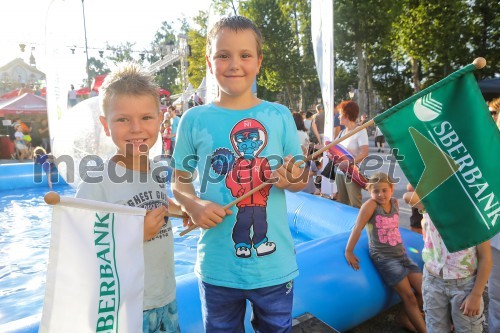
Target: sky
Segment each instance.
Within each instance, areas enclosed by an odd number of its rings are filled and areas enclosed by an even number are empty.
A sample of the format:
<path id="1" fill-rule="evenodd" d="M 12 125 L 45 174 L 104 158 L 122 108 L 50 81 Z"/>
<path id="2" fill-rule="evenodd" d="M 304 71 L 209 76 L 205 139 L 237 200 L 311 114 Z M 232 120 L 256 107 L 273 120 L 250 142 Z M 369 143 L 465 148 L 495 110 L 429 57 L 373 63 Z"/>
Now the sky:
<path id="1" fill-rule="evenodd" d="M 14 0 L 0 10 L 0 67 L 17 58 L 23 58 L 28 64 L 31 51 L 35 57 L 38 69 L 45 71 L 48 65 L 46 47 L 47 43 L 58 46 L 74 64 L 68 74 L 74 76 L 75 80 L 79 77 L 85 77 L 84 30 L 82 0 Z M 211 0 L 84 0 L 86 30 L 89 55 L 98 58 L 98 50 L 105 50 L 106 40 L 111 45 L 119 45 L 128 41 L 135 43 L 134 50 L 140 51 L 147 50 L 162 22 L 166 21 L 179 28 L 178 19 L 184 17 L 189 19 L 196 15 L 201 10 L 208 10 Z M 20 42 L 27 45 L 23 54 L 19 47 Z M 71 48 L 75 48 L 75 55 L 71 53 Z"/>

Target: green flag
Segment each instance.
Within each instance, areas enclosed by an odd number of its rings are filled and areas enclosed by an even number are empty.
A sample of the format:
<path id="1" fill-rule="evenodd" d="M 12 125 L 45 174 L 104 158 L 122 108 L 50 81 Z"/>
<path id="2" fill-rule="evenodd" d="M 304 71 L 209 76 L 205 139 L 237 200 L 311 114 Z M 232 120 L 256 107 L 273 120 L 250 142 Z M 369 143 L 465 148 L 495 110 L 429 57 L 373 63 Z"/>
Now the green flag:
<path id="1" fill-rule="evenodd" d="M 405 175 L 417 192 L 449 251 L 453 252 L 477 245 L 491 238 L 500 231 L 500 133 L 490 114 L 473 75 L 475 66 L 471 64 L 388 110 L 374 119 L 392 148 L 398 148 L 399 163 Z"/>

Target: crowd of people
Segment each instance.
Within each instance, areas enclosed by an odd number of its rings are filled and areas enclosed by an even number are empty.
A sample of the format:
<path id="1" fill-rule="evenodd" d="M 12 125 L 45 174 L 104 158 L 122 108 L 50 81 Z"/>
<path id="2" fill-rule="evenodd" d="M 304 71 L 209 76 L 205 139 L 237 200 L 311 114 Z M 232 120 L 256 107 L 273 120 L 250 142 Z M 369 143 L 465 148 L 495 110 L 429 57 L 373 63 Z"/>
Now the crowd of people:
<path id="1" fill-rule="evenodd" d="M 198 277 L 204 328 L 206 332 L 243 332 L 247 300 L 251 302 L 253 314 L 252 325 L 259 332 L 290 332 L 292 326 L 293 280 L 299 275 L 294 246 L 286 218 L 284 190 L 319 194 L 318 177 L 326 160 L 314 159 L 305 167 L 298 166 L 291 156 L 304 156 L 323 146 L 325 135 L 325 114 L 322 104 L 317 105 L 316 112 L 293 113 L 283 105 L 258 99 L 251 91 L 262 62 L 262 35 L 253 22 L 241 16 L 231 16 L 216 22 L 207 37 L 207 61 L 209 70 L 217 82 L 219 94 L 213 102 L 205 105 L 199 100 L 180 117 L 173 105 L 162 115 L 157 88 L 150 76 L 137 64 L 124 65 L 108 75 L 101 88 L 103 115 L 100 119 L 106 134 L 111 137 L 116 147 L 116 155 L 104 163 L 102 183 L 82 182 L 77 191 L 77 197 L 116 203 L 137 203 L 132 198 L 143 197 L 142 193 L 165 192 L 165 180 L 160 181 L 153 173 L 154 166 L 165 161 L 144 160 L 161 132 L 164 154 L 172 158 L 173 175 L 172 184 L 173 198 L 144 200 L 139 206 L 148 207 L 144 222 L 145 287 L 144 292 L 143 332 L 180 332 L 176 302 L 172 227 L 166 212 L 185 213 L 184 227 L 198 226 L 202 228 L 197 248 L 196 273 Z M 437 231 L 421 203 L 416 207 L 422 215 L 424 245 L 424 273 L 406 254 L 399 231 L 399 208 L 394 193 L 394 182 L 386 174 L 376 173 L 369 180 L 367 188 L 371 198 L 362 203 L 360 184 L 346 180 L 350 176 L 339 170 L 333 170 L 337 192 L 336 201 L 361 209 L 345 250 L 346 261 L 354 269 L 364 269 L 353 251 L 365 226 L 369 236 L 370 257 L 384 281 L 401 296 L 409 329 L 420 332 L 450 332 L 452 325 L 456 332 L 481 332 L 483 317 L 482 294 L 491 271 L 492 262 L 489 242 L 452 254 L 448 253 Z M 26 135 L 31 135 L 32 146 L 42 146 L 35 155 L 41 161 L 50 149 L 44 139 L 46 124 L 42 119 L 39 126 L 32 123 L 27 134 L 21 122 L 15 121 L 13 139 L 23 160 L 32 154 Z M 333 139 L 341 138 L 353 132 L 367 120 L 354 101 L 346 100 L 334 109 Z M 494 250 L 494 267 L 489 289 L 498 291 L 490 297 L 490 332 L 500 332 L 498 241 Z M 342 141 L 357 165 L 368 155 L 368 132 L 364 129 Z M 117 183 L 107 178 L 109 168 L 132 174 L 133 182 Z M 280 156 L 281 165 L 272 171 L 267 155 Z M 384 149 L 383 134 L 376 128 L 375 138 L 379 152 Z M 202 185 L 199 193 L 194 189 L 195 169 Z M 419 197 L 406 195 L 404 200 L 413 205 Z M 496 118 L 500 107 L 492 105 L 491 115 Z M 234 208 L 225 206 L 235 199 L 240 199 Z M 222 181 L 213 182 L 213 174 L 220 176 Z"/>
<path id="2" fill-rule="evenodd" d="M 13 144 L 14 148 L 14 152 L 11 156 L 12 159 L 16 159 L 22 162 L 27 159 L 30 159 L 33 155 L 33 150 L 37 147 L 41 147 L 50 152 L 50 140 L 48 122 L 47 117 L 32 117 L 30 122 L 25 122 L 18 118 L 13 119 L 10 126 L 8 128 L 8 132 L 9 138 Z"/>

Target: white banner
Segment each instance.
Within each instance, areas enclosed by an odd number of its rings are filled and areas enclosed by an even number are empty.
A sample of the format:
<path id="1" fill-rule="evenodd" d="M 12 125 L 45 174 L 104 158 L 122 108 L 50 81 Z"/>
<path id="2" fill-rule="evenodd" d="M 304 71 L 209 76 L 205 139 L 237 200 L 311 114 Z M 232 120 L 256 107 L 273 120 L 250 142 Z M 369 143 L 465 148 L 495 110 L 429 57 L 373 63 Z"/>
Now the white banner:
<path id="1" fill-rule="evenodd" d="M 312 0 L 311 5 L 311 31 L 313 48 L 316 66 L 321 88 L 325 116 L 324 135 L 324 141 L 333 141 L 333 135 L 334 84 L 334 55 L 333 32 L 333 0 Z M 337 191 L 334 181 L 333 184 L 327 177 L 322 177 L 321 193 L 329 195 Z M 323 161 L 327 160 L 325 152 Z M 323 162 L 323 167 L 327 164 Z"/>
<path id="2" fill-rule="evenodd" d="M 39 332 L 61 333 L 114 332 L 142 332 L 143 293 L 144 287 L 143 226 L 143 218 L 146 211 L 142 209 L 81 199 L 61 198 L 61 203 L 54 205 L 51 229 L 51 238 L 44 304 Z"/>
<path id="3" fill-rule="evenodd" d="M 312 0 L 311 5 L 311 29 L 313 49 L 317 71 L 320 83 L 323 101 L 324 105 L 325 119 L 324 135 L 329 138 L 333 138 L 333 119 L 334 97 L 334 55 L 333 32 L 333 0 Z"/>

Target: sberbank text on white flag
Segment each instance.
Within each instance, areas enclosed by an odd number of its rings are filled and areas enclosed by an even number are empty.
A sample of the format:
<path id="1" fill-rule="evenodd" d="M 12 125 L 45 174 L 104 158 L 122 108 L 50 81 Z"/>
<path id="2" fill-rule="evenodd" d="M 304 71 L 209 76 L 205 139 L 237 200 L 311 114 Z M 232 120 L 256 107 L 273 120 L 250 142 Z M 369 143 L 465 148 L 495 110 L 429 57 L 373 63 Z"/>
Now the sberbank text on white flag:
<path id="1" fill-rule="evenodd" d="M 138 208 L 74 198 L 61 198 L 61 202 L 53 207 L 51 238 L 44 304 L 39 333 L 120 332 L 142 333 L 143 290 L 144 286 L 143 231 L 143 221 L 146 210 Z"/>

